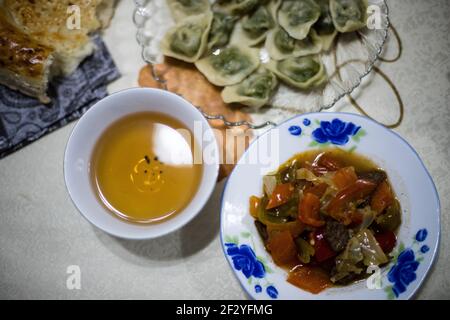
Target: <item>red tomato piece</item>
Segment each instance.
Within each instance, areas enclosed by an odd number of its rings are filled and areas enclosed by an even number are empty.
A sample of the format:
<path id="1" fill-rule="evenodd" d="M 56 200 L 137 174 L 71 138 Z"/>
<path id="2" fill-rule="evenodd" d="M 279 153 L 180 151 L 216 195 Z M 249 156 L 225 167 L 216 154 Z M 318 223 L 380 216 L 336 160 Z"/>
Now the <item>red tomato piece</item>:
<path id="1" fill-rule="evenodd" d="M 320 209 L 320 201 L 319 197 L 314 194 L 310 193 L 304 194 L 304 195 L 299 203 L 298 210 L 298 216 L 299 220 L 305 224 L 315 227 L 320 227 L 326 223 L 320 219 L 319 211 Z"/>
<path id="2" fill-rule="evenodd" d="M 316 166 L 318 167 L 322 167 L 328 169 L 328 171 L 336 171 L 343 167 L 342 163 L 338 160 L 334 158 L 328 153 L 321 153 L 323 154 L 318 155 L 314 161 L 314 164 L 318 165 Z"/>
<path id="3" fill-rule="evenodd" d="M 328 242 L 325 238 L 324 235 L 324 231 L 322 228 L 311 233 L 311 237 L 313 241 L 314 245 L 313 245 L 315 252 L 314 256 L 317 262 L 321 263 L 335 256 L 336 254 L 332 249 Z"/>
<path id="4" fill-rule="evenodd" d="M 397 239 L 395 234 L 391 231 L 388 231 L 383 233 L 377 234 L 375 235 L 375 239 L 376 239 L 382 249 L 386 254 L 391 252 L 395 246 L 396 244 Z"/>
<path id="5" fill-rule="evenodd" d="M 371 202 L 371 209 L 377 212 L 377 214 L 380 214 L 388 207 L 393 203 L 394 199 L 391 189 L 389 185 L 386 181 L 383 181 L 383 182 L 379 184 L 372 197 Z"/>
<path id="6" fill-rule="evenodd" d="M 336 171 L 334 176 L 332 180 L 333 180 L 334 183 L 338 190 L 342 190 L 349 186 L 357 181 L 358 178 L 353 167 L 346 167 Z"/>
<path id="7" fill-rule="evenodd" d="M 249 200 L 249 210 L 252 217 L 256 218 L 258 217 L 258 213 L 259 207 L 261 203 L 261 199 L 259 197 L 255 196 L 251 196 Z"/>
<path id="8" fill-rule="evenodd" d="M 320 183 L 320 184 L 309 186 L 308 186 L 304 189 L 304 193 L 311 193 L 315 195 L 320 198 L 323 196 L 326 191 L 328 187 L 329 186 L 325 183 Z"/>
<path id="9" fill-rule="evenodd" d="M 275 187 L 270 198 L 266 207 L 266 209 L 271 209 L 279 206 L 288 202 L 291 198 L 295 189 L 293 185 L 290 183 L 286 183 L 284 184 L 280 184 Z"/>
<path id="10" fill-rule="evenodd" d="M 290 230 L 286 230 L 276 233 L 270 234 L 268 242 L 267 247 L 270 252 L 273 259 L 276 264 L 280 266 L 288 266 L 294 264 L 297 260 L 297 250 L 292 236 Z"/>
<path id="11" fill-rule="evenodd" d="M 324 271 L 317 267 L 303 266 L 298 266 L 290 271 L 287 280 L 290 283 L 304 290 L 312 293 L 317 294 L 324 290 L 332 285 L 331 281 L 329 279 L 329 275 Z"/>
<path id="12" fill-rule="evenodd" d="M 337 194 L 330 202 L 327 207 L 326 210 L 331 216 L 338 220 L 340 220 L 342 212 L 349 203 L 356 200 L 365 198 L 373 192 L 377 186 L 374 182 L 366 180 L 359 179 L 352 184 L 347 187 L 339 192 Z"/>

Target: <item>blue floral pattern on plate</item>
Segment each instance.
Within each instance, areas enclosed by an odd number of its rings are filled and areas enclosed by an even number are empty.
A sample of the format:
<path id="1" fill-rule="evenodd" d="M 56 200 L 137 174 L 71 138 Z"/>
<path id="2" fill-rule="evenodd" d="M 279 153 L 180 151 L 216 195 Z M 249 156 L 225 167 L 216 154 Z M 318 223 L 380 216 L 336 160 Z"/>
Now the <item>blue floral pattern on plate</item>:
<path id="1" fill-rule="evenodd" d="M 419 230 L 416 234 L 415 239 L 420 242 L 423 242 L 426 238 L 428 234 L 428 231 L 426 229 L 423 229 Z"/>
<path id="2" fill-rule="evenodd" d="M 416 272 L 423 258 L 417 258 L 413 248 L 403 248 L 401 247 L 394 264 L 389 270 L 387 277 L 388 281 L 392 283 L 393 285 L 386 287 L 385 290 L 388 294 L 388 298 L 397 298 L 406 291 L 409 284 L 415 281 L 417 277 Z M 426 240 L 428 233 L 427 229 L 420 229 L 415 236 L 415 242 L 413 245 L 417 244 Z M 429 251 L 429 247 L 426 245 L 421 245 L 418 254 L 424 254 Z"/>
<path id="3" fill-rule="evenodd" d="M 242 271 L 246 278 L 250 278 L 252 276 L 256 278 L 263 278 L 265 274 L 265 269 L 262 263 L 257 259 L 255 254 L 251 247 L 244 244 L 239 246 L 234 243 L 228 243 L 224 245 L 226 245 L 227 249 L 227 253 L 232 259 L 234 267 L 237 271 Z"/>
<path id="4" fill-rule="evenodd" d="M 239 244 L 239 237 L 229 237 L 225 237 L 225 246 L 227 255 L 231 258 L 232 264 L 235 270 L 241 271 L 248 280 L 248 284 L 252 284 L 253 279 L 258 282 L 253 286 L 255 293 L 263 293 L 262 283 L 266 287 L 265 292 L 270 298 L 275 299 L 278 297 L 278 291 L 273 284 L 269 283 L 266 278 L 267 273 L 273 272 L 264 262 L 262 257 L 257 257 L 251 246 L 247 244 Z M 250 238 L 253 244 L 252 234 L 246 232 L 240 235 L 244 238 Z"/>
<path id="5" fill-rule="evenodd" d="M 335 118 L 330 121 L 314 121 L 319 127 L 309 129 L 312 142 L 309 146 L 334 144 L 340 146 L 346 145 L 350 140 L 351 137 L 354 142 L 359 142 L 360 137 L 364 136 L 365 132 L 357 125 L 352 122 L 345 122 L 338 118 Z M 293 125 L 288 128 L 290 134 L 294 136 L 298 136 L 302 135 L 303 131 L 310 127 L 312 123 L 310 119 L 304 118 L 302 122 L 304 129 L 300 125 Z"/>
<path id="6" fill-rule="evenodd" d="M 415 260 L 415 256 L 414 251 L 410 249 L 406 249 L 399 255 L 396 263 L 390 270 L 388 274 L 388 279 L 393 285 L 392 290 L 397 298 L 401 293 L 405 292 L 408 285 L 416 279 L 416 271 L 419 265 L 419 262 Z"/>
<path id="7" fill-rule="evenodd" d="M 301 135 L 302 131 L 301 127 L 299 126 L 294 126 L 296 125 L 289 127 L 289 131 L 292 135 L 297 136 Z"/>
<path id="8" fill-rule="evenodd" d="M 278 292 L 276 288 L 272 285 L 271 285 L 266 288 L 266 292 L 271 298 L 276 299 L 278 295 Z"/>
<path id="9" fill-rule="evenodd" d="M 419 267 L 420 263 L 423 259 L 420 255 L 426 254 L 431 249 L 425 244 L 420 246 L 417 253 L 413 249 L 415 245 L 425 241 L 429 232 L 425 229 L 421 229 L 415 234 L 414 241 L 412 248 L 405 248 L 403 244 L 400 244 L 397 254 L 394 254 L 393 264 L 390 268 L 387 274 L 387 279 L 392 285 L 387 286 L 384 290 L 390 299 L 398 298 L 402 293 L 406 292 L 409 285 L 417 279 L 416 271 Z M 266 272 L 271 272 L 271 270 L 262 260 L 262 258 L 256 256 L 255 252 L 249 245 L 245 244 L 238 245 L 239 240 L 238 237 L 225 237 L 229 242 L 225 243 L 226 251 L 227 255 L 231 257 L 233 266 L 236 270 L 241 271 L 248 280 L 249 285 L 252 283 L 252 278 L 265 280 L 265 292 L 270 298 L 275 299 L 278 297 L 278 291 L 273 284 L 266 281 Z M 263 288 L 258 279 L 258 283 L 253 286 L 255 293 L 259 294 L 263 292 Z M 249 233 L 241 234 L 247 238 L 252 237 Z"/>
<path id="10" fill-rule="evenodd" d="M 425 245 L 423 245 L 420 249 L 421 253 L 425 253 L 429 251 L 430 250 L 429 246 Z"/>
<path id="11" fill-rule="evenodd" d="M 336 145 L 345 145 L 349 140 L 349 136 L 354 136 L 358 132 L 361 127 L 357 126 L 351 122 L 346 123 L 338 118 L 334 118 L 331 122 L 327 121 L 321 121 L 319 128 L 315 129 L 312 133 L 313 139 L 319 143 L 325 143 L 330 142 Z"/>

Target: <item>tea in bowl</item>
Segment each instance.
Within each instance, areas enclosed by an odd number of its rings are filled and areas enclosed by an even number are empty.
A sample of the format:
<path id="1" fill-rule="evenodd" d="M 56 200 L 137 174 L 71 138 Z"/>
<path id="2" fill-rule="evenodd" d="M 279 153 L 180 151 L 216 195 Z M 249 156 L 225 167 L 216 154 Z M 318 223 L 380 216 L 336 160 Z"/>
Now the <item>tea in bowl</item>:
<path id="1" fill-rule="evenodd" d="M 180 228 L 191 220 L 203 207 L 214 189 L 219 167 L 219 153 L 213 131 L 204 117 L 193 105 L 176 95 L 163 90 L 143 88 L 133 88 L 113 94 L 96 103 L 77 123 L 68 141 L 64 161 L 64 174 L 67 188 L 73 202 L 83 216 L 95 226 L 114 236 L 131 239 L 148 239 L 162 236 Z"/>

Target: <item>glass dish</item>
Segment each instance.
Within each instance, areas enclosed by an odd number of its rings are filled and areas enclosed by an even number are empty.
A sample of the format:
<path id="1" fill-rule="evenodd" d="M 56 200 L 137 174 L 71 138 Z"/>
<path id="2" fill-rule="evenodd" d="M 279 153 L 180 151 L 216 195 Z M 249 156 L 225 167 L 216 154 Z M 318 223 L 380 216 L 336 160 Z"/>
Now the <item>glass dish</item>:
<path id="1" fill-rule="evenodd" d="M 369 74 L 382 51 L 386 40 L 389 27 L 388 7 L 385 0 L 368 0 L 369 5 L 368 13 L 371 18 L 371 29 L 367 28 L 351 33 L 339 34 L 331 50 L 320 54 L 327 71 L 328 79 L 325 85 L 318 89 L 302 91 L 281 84 L 279 88 L 267 106 L 256 110 L 248 107 L 243 107 L 243 111 L 248 112 L 251 117 L 252 122 L 242 121 L 236 122 L 228 121 L 222 114 L 209 114 L 203 111 L 201 106 L 197 106 L 207 119 L 220 119 L 228 126 L 238 126 L 245 125 L 254 129 L 259 129 L 269 125 L 274 125 L 298 114 L 309 112 L 316 112 L 328 109 L 334 106 L 340 99 L 349 94 L 359 86 L 363 78 Z M 165 0 L 135 0 L 135 8 L 133 16 L 133 21 L 137 28 L 136 39 L 142 50 L 142 58 L 152 69 L 152 75 L 155 80 L 164 84 L 164 80 L 160 78 L 153 68 L 154 64 L 160 63 L 164 60 L 159 45 L 166 32 L 174 23 Z"/>

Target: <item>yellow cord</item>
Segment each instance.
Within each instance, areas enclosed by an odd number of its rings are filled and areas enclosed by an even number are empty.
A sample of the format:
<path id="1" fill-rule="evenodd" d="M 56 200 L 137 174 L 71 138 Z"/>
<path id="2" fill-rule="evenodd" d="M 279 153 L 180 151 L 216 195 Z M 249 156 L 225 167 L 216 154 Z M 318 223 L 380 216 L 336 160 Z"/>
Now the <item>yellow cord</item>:
<path id="1" fill-rule="evenodd" d="M 396 122 L 389 124 L 384 124 L 376 120 L 372 117 L 364 110 L 351 95 L 348 95 L 349 100 L 353 107 L 354 107 L 365 116 L 378 122 L 388 128 L 394 128 L 398 127 L 401 123 L 404 117 L 404 104 L 400 94 L 394 83 L 392 81 L 379 67 L 374 66 L 373 68 L 374 72 L 378 73 L 388 84 L 390 86 L 394 93 L 398 102 L 399 108 L 399 116 Z M 379 60 L 388 63 L 392 63 L 398 61 L 402 55 L 403 49 L 401 40 L 397 31 L 393 25 L 391 24 L 390 28 L 392 31 L 397 41 L 398 45 L 398 54 L 394 57 L 396 58 L 388 59 L 380 57 Z M 336 67 L 336 73 L 341 81 L 340 69 L 347 64 L 351 62 L 364 62 L 359 60 L 351 60 L 347 61 Z M 334 60 L 336 66 L 337 64 L 337 54 L 334 48 Z"/>

